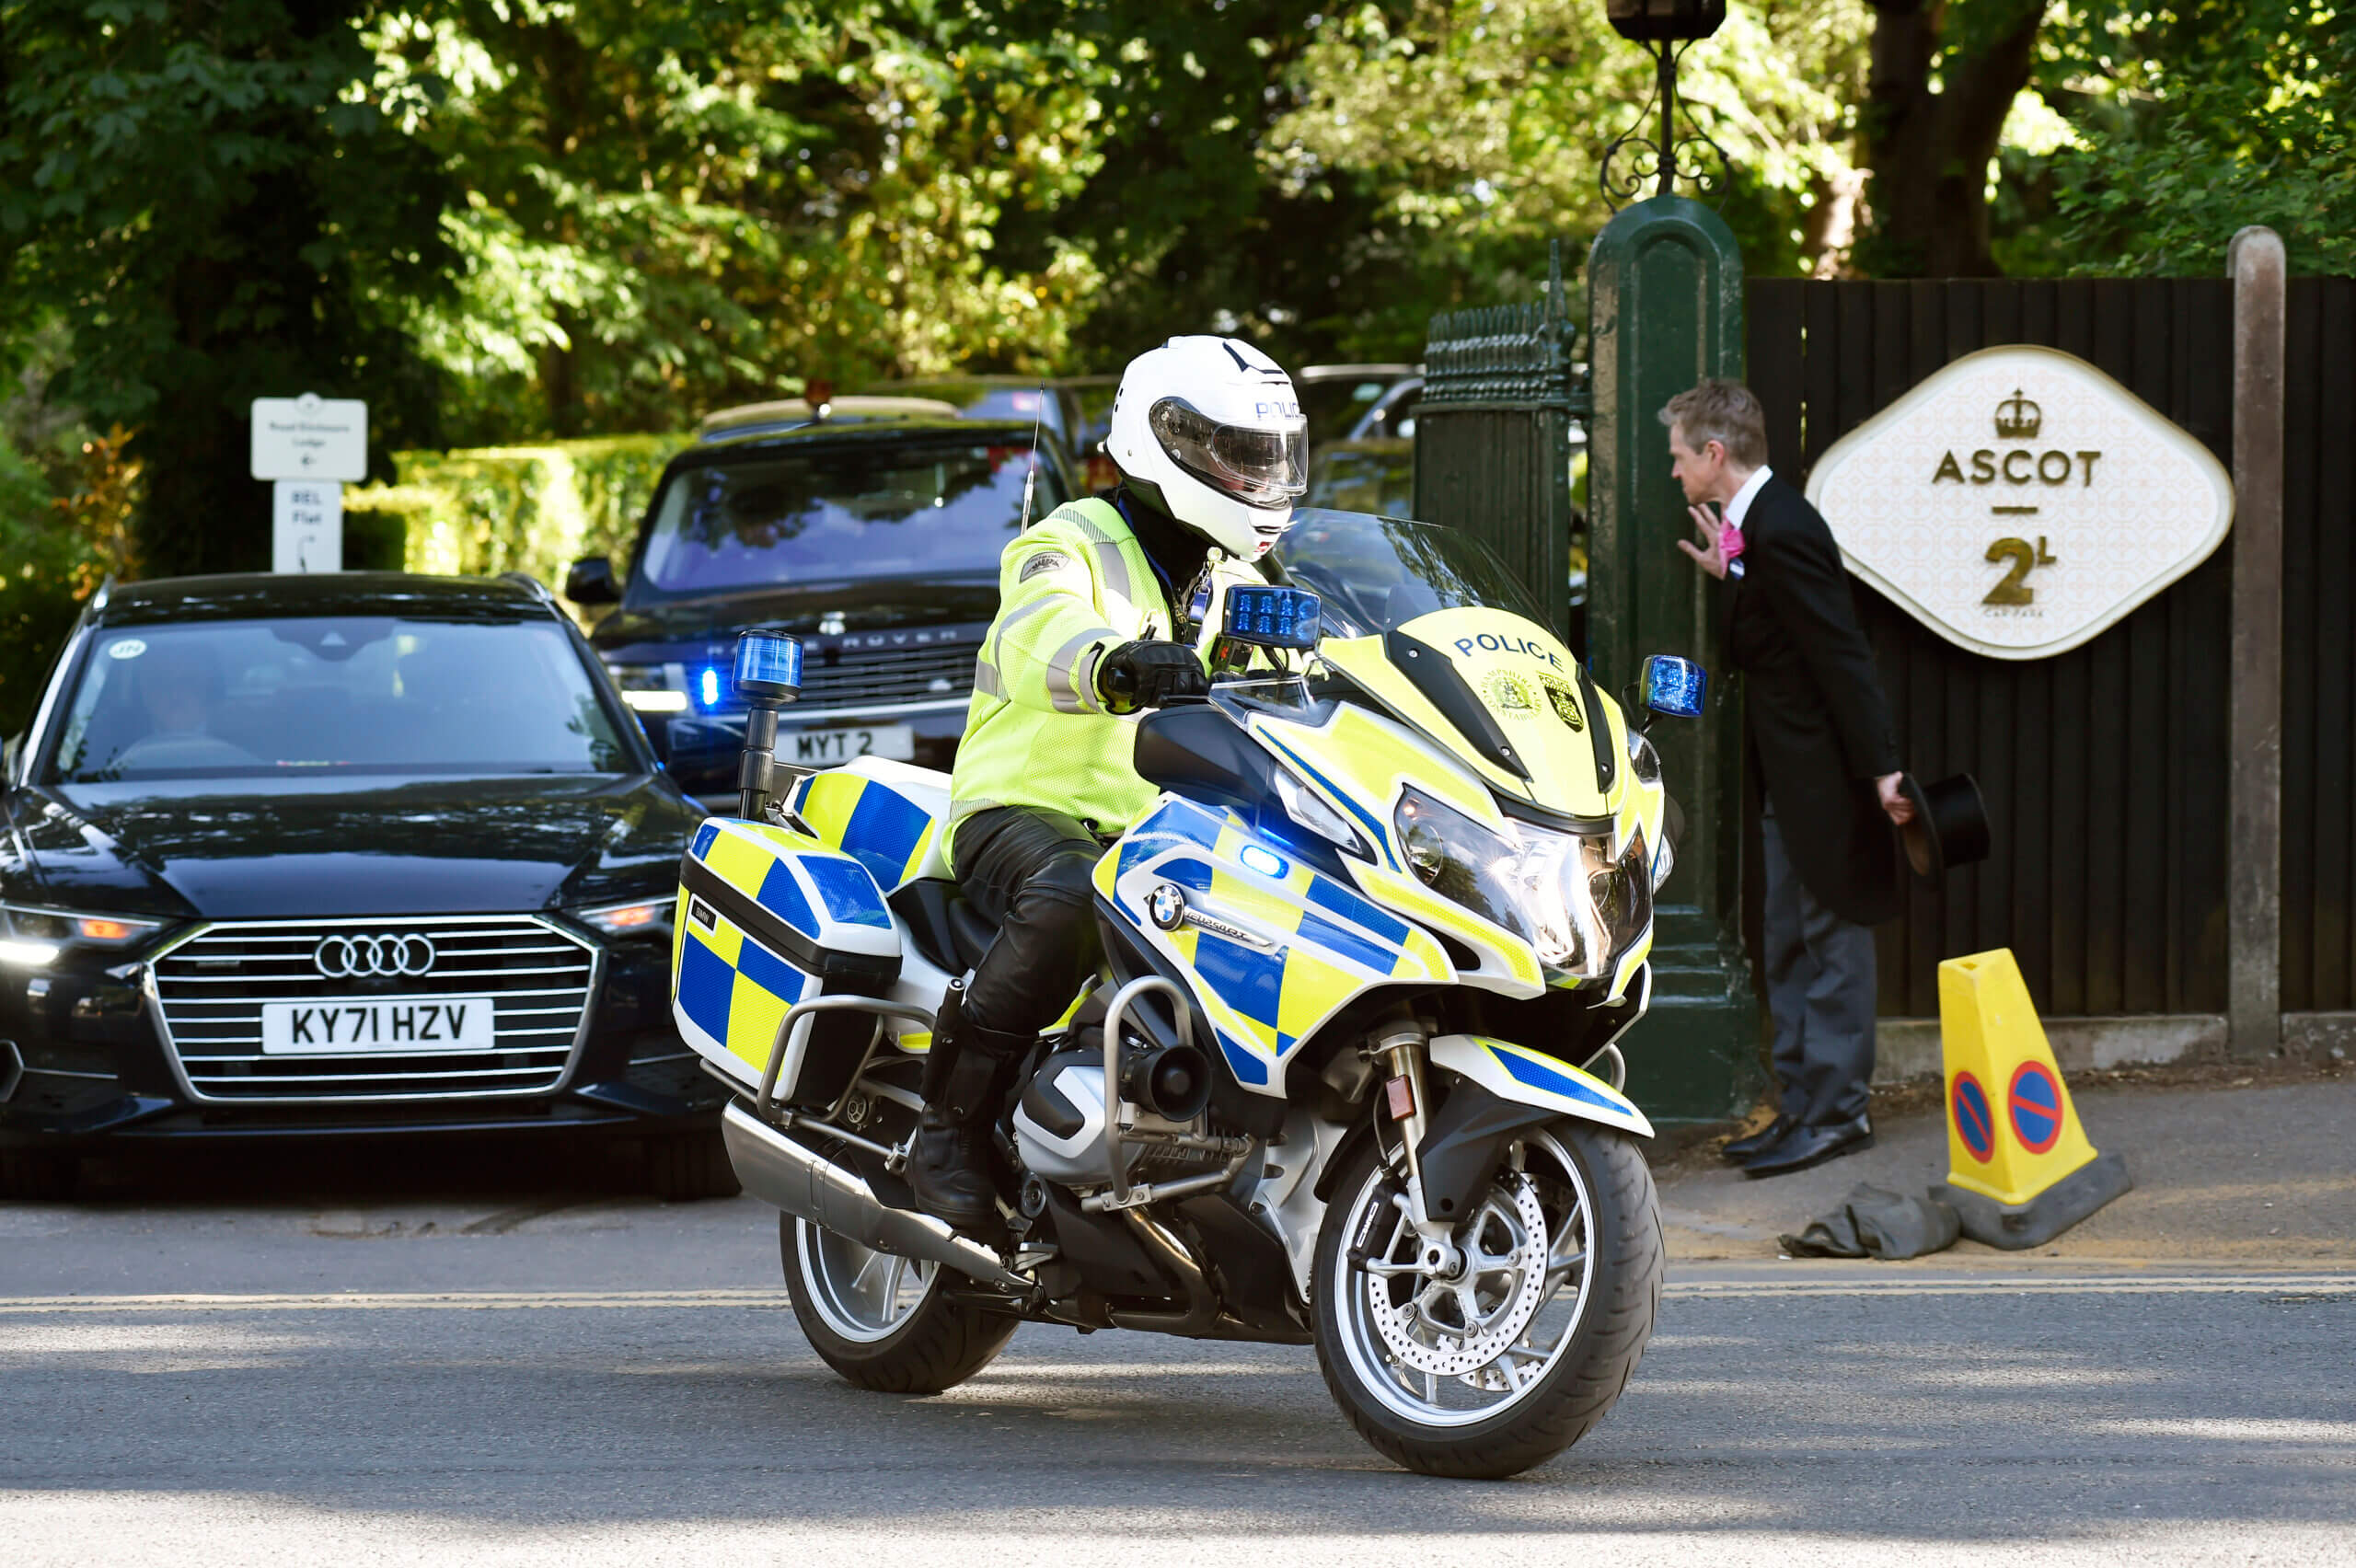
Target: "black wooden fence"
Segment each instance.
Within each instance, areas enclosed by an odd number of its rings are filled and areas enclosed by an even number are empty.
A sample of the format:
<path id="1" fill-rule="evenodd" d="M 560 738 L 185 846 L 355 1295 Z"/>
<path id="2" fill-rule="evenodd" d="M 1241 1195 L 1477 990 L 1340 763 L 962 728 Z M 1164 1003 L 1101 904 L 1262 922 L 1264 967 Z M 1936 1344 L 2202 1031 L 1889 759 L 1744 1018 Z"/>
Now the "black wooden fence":
<path id="1" fill-rule="evenodd" d="M 2356 279 L 2292 280 L 2287 297 L 2284 564 L 2283 904 L 2282 1006 L 2286 1011 L 2346 1011 L 2356 1005 Z"/>
<path id="2" fill-rule="evenodd" d="M 2033 663 L 1991 660 L 1954 647 L 1860 582 L 1855 596 L 1877 651 L 1909 767 L 1927 779 L 1968 769 L 1984 790 L 1995 835 L 1994 857 L 1931 892 L 1918 884 L 1903 917 L 1881 935 L 1883 1013 L 1935 1017 L 1937 962 L 2000 945 L 2013 950 L 2041 1010 L 2050 1014 L 2218 1014 L 2224 1009 L 2230 548 L 2087 645 Z M 2231 463 L 2231 285 L 2224 281 L 1751 282 L 1747 292 L 1747 375 L 1767 409 L 1772 461 L 1797 483 L 1831 444 L 1948 362 L 1985 346 L 2025 342 L 2056 347 L 2096 364 Z M 2290 699 L 2309 713 L 2336 699 L 2341 718 L 2336 790 L 2327 797 L 2340 833 L 2339 947 L 2329 972 L 2347 986 L 2348 708 L 2347 548 L 2340 539 L 2337 693 Z"/>

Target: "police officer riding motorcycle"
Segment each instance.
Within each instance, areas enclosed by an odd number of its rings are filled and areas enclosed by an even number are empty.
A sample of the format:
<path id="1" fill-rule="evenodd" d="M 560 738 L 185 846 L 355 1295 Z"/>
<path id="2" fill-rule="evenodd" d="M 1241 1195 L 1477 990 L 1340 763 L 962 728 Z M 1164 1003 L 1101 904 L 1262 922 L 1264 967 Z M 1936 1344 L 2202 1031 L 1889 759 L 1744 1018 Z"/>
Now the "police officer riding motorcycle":
<path id="1" fill-rule="evenodd" d="M 1105 846 L 1159 794 L 1132 767 L 1136 711 L 1207 692 L 1207 665 L 1195 645 L 1198 611 L 1215 598 L 1216 578 L 1262 582 L 1256 565 L 1282 536 L 1306 487 L 1306 425 L 1288 376 L 1261 352 L 1232 339 L 1178 336 L 1128 365 L 1117 392 L 1107 444 L 1122 480 L 1108 498 L 1070 502 L 1010 543 L 1000 561 L 1000 608 L 981 649 L 967 727 L 953 773 L 949 859 L 963 894 L 999 927 L 997 939 L 939 1019 L 927 1065 L 926 1102 L 907 1174 L 918 1206 L 961 1231 L 992 1229 L 999 1200 L 988 1157 L 990 1124 L 1025 1053 L 1096 974 L 1101 959 L 1091 877 Z"/>

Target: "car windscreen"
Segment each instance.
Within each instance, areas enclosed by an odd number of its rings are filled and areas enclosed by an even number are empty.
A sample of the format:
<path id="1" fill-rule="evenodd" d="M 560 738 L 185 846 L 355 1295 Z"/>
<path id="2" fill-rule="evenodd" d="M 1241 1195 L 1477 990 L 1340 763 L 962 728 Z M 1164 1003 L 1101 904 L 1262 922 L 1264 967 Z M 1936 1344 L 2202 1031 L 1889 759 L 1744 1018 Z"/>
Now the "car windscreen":
<path id="1" fill-rule="evenodd" d="M 1054 467 L 1021 444 L 866 444 L 758 456 L 686 468 L 674 474 L 662 490 L 628 596 L 635 604 L 737 589 L 881 578 L 995 572 L 1000 553 L 1021 526 L 1026 474 L 1037 464 L 1031 514 L 1035 521 L 1067 500 Z"/>
<path id="2" fill-rule="evenodd" d="M 635 767 L 572 639 L 555 624 L 448 622 L 384 617 L 306 617 L 116 628 L 98 635 L 65 705 L 64 726 L 47 777 L 57 783 L 358 773 L 484 776 L 525 773 L 621 773 Z"/>
<path id="3" fill-rule="evenodd" d="M 1504 610 L 1546 625 L 1529 593 L 1484 542 L 1458 529 L 1400 518 L 1307 507 L 1299 509 L 1273 557 L 1288 580 L 1320 593 L 1326 636 L 1360 637 L 1380 634 L 1438 609 L 1478 605 Z"/>

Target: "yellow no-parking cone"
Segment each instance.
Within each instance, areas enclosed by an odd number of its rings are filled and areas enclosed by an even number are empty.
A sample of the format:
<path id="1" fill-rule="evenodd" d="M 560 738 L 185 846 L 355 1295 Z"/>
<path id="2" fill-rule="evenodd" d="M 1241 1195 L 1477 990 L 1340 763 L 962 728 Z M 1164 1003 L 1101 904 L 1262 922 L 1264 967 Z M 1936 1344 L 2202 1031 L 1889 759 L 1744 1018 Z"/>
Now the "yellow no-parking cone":
<path id="1" fill-rule="evenodd" d="M 1941 963 L 1939 977 L 1950 1170 L 1947 1182 L 1933 1191 L 1958 1210 L 1965 1234 L 1990 1246 L 2015 1251 L 2042 1244 L 2097 1210 L 2132 1186 L 2121 1156 L 2098 1153 L 2085 1136 L 2012 952 L 2001 949 Z"/>

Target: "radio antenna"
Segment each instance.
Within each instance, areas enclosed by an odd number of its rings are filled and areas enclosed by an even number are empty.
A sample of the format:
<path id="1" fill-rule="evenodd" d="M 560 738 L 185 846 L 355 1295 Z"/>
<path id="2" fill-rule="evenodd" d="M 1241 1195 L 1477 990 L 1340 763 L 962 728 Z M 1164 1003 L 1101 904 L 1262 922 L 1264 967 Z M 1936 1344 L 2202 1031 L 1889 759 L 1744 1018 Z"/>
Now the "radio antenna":
<path id="1" fill-rule="evenodd" d="M 1028 530 L 1035 490 L 1036 477 L 1040 461 L 1039 438 L 1045 399 L 1044 377 L 1038 386 L 1032 446 L 1026 469 L 1020 532 Z"/>

